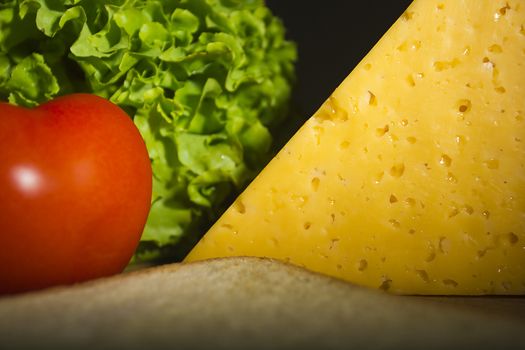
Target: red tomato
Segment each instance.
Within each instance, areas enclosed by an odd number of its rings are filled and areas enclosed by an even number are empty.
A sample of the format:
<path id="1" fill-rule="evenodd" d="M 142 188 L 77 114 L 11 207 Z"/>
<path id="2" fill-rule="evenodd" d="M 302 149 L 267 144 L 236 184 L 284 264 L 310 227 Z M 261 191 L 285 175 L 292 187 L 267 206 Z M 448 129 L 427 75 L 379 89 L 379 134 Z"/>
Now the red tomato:
<path id="1" fill-rule="evenodd" d="M 125 268 L 136 248 L 143 230 L 150 208 L 152 185 L 151 165 L 144 142 L 132 121 L 119 107 L 100 97 L 88 94 L 75 94 L 55 99 L 34 109 L 27 109 L 0 102 L 0 294 L 19 292 L 62 284 L 69 284 L 118 273 Z"/>

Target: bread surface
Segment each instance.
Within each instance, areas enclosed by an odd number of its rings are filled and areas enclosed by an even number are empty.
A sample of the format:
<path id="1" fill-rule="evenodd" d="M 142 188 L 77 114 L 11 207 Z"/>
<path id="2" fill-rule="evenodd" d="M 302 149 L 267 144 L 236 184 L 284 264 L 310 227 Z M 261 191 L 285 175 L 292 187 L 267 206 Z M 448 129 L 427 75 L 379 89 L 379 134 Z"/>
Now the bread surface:
<path id="1" fill-rule="evenodd" d="M 494 348 L 519 349 L 525 342 L 524 298 L 498 299 L 516 312 L 508 313 L 480 306 L 493 304 L 497 299 L 473 299 L 481 303 L 470 304 L 453 299 L 440 299 L 389 295 L 380 291 L 367 289 L 268 259 L 239 257 L 184 264 L 172 264 L 135 271 L 70 287 L 62 287 L 21 295 L 0 298 L 0 349 L 175 349 L 337 349 L 341 348 L 372 349 Z"/>

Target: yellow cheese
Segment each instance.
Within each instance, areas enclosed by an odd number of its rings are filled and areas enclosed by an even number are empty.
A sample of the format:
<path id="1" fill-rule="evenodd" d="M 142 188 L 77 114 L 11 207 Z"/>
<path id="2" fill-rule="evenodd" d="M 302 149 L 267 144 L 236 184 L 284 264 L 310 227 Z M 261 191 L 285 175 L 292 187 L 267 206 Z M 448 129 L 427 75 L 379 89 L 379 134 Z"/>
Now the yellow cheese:
<path id="1" fill-rule="evenodd" d="M 187 257 L 186 261 L 228 256 L 261 256 L 272 257 L 362 285 L 407 294 L 525 294 L 525 0 L 416 0 L 371 51 L 224 214 Z"/>

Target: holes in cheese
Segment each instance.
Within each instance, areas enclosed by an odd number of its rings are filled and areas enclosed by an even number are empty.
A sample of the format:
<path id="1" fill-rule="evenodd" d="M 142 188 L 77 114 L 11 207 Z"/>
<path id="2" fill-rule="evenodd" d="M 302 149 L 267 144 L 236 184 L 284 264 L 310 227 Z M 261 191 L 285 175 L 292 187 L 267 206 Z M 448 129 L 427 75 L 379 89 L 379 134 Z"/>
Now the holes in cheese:
<path id="1" fill-rule="evenodd" d="M 242 200 L 240 198 L 236 200 L 233 205 L 234 210 L 236 210 L 239 214 L 243 214 L 246 212 L 246 208 Z"/>
<path id="2" fill-rule="evenodd" d="M 503 51 L 502 47 L 501 46 L 497 44 L 492 44 L 494 45 L 491 45 L 488 49 L 489 52 L 494 53 L 502 53 Z"/>
<path id="3" fill-rule="evenodd" d="M 463 115 L 469 112 L 472 108 L 472 104 L 470 100 L 466 99 L 461 99 L 463 100 L 459 100 L 457 104 L 458 106 L 458 112 L 462 115 Z"/>
<path id="4" fill-rule="evenodd" d="M 406 139 L 408 143 L 413 144 L 415 144 L 417 142 L 417 138 L 413 136 L 408 136 Z"/>
<path id="5" fill-rule="evenodd" d="M 425 270 L 419 270 L 415 269 L 416 273 L 425 283 L 428 283 L 430 280 L 428 274 Z"/>
<path id="6" fill-rule="evenodd" d="M 392 203 L 397 203 L 398 201 L 397 197 L 395 195 L 391 194 L 389 198 L 389 202 Z"/>
<path id="7" fill-rule="evenodd" d="M 498 0 L 482 2 L 478 0 L 416 0 L 373 49 L 340 85 L 209 231 L 187 257 L 187 261 L 234 255 L 268 256 L 362 285 L 395 293 L 423 294 L 525 294 L 525 146 L 522 141 L 525 137 L 525 8 L 520 0 Z"/>
<path id="8" fill-rule="evenodd" d="M 442 282 L 444 285 L 454 287 L 454 288 L 458 286 L 458 282 L 454 281 L 456 280 L 450 279 L 444 279 Z"/>
<path id="9" fill-rule="evenodd" d="M 399 164 L 395 164 L 390 168 L 389 173 L 392 177 L 396 178 L 400 178 L 404 174 L 405 170 L 405 166 L 404 163 L 397 163 Z"/>
<path id="10" fill-rule="evenodd" d="M 433 67 L 436 72 L 440 72 L 446 70 L 455 68 L 461 62 L 456 58 L 450 61 L 437 61 L 433 63 Z"/>

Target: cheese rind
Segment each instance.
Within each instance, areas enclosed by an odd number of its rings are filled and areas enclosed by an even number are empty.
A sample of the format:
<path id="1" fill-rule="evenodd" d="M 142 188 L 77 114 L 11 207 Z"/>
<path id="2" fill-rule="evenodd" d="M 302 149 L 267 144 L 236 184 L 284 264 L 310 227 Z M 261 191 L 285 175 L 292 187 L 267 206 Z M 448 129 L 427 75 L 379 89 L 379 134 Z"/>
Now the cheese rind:
<path id="1" fill-rule="evenodd" d="M 433 0 L 416 0 L 371 51 L 224 214 L 185 259 L 191 261 L 223 256 L 265 256 L 279 259 L 362 285 L 405 294 L 525 294 L 525 1 Z"/>

